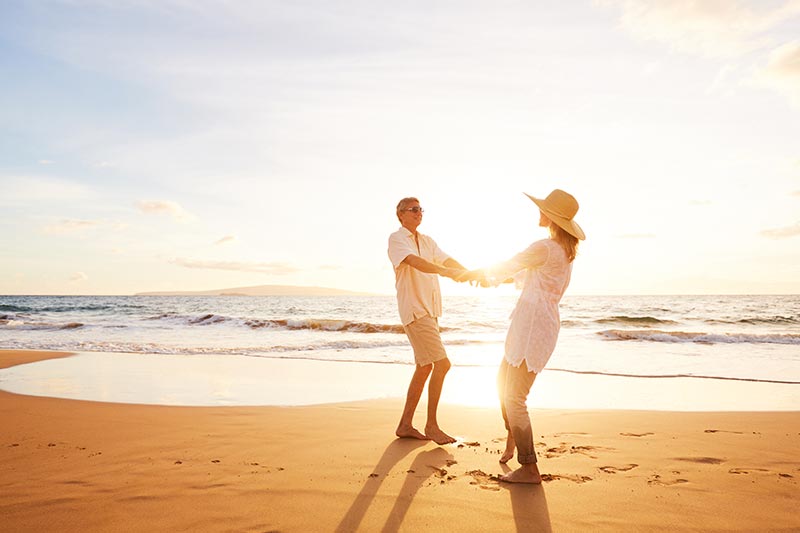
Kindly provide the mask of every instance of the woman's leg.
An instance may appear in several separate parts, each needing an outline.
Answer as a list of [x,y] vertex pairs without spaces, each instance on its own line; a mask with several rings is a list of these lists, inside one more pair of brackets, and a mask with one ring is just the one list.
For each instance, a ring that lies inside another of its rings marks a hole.
[[518,470],[501,477],[504,481],[524,483],[541,483],[541,478],[536,464],[537,460],[534,448],[532,427],[527,407],[527,399],[537,374],[528,370],[525,362],[519,367],[508,366],[505,388],[504,402],[508,424],[516,445],[518,462],[522,465]]
[[499,398],[500,400],[501,412],[507,432],[506,447],[499,461],[500,463],[505,464],[513,457],[515,448],[515,442],[512,434],[510,430],[505,404],[506,382],[509,364],[503,358],[498,372],[497,383]]

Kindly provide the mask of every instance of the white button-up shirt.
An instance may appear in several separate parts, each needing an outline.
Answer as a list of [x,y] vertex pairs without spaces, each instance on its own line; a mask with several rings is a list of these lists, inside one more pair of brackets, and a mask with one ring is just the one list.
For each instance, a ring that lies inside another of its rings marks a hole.
[[436,318],[442,315],[442,302],[440,288],[437,274],[425,273],[404,263],[403,260],[410,255],[416,255],[432,263],[443,264],[450,256],[441,250],[431,237],[418,233],[419,247],[412,232],[402,226],[398,231],[391,234],[388,243],[388,254],[395,271],[398,308],[401,320],[404,326],[426,315]]

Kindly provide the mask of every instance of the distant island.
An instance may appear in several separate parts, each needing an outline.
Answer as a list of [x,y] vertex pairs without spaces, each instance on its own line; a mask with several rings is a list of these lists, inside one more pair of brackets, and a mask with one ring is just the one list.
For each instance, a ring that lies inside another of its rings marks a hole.
[[373,295],[372,293],[360,292],[323,287],[301,286],[271,285],[258,285],[260,286],[239,287],[200,291],[164,291],[135,293],[135,296],[326,296],[343,295],[350,296]]

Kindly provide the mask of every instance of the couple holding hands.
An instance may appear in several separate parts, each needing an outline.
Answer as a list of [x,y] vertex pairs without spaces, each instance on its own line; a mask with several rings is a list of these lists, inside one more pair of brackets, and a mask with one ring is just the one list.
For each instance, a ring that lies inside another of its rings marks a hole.
[[[398,437],[431,440],[440,445],[456,442],[438,426],[437,413],[444,378],[451,365],[439,334],[438,318],[443,313],[438,275],[461,281],[474,281],[487,288],[513,279],[522,290],[511,319],[505,343],[505,353],[497,376],[502,414],[508,434],[505,451],[499,461],[505,463],[512,458],[516,447],[520,468],[500,477],[504,481],[514,483],[541,483],[534,446],[532,428],[526,402],[536,376],[541,372],[554,350],[560,327],[559,303],[569,283],[579,241],[586,237],[574,218],[579,206],[574,197],[556,188],[544,200],[527,195],[540,210],[538,225],[549,229],[549,238],[538,240],[510,259],[486,269],[470,271],[439,248],[432,238],[417,231],[424,213],[417,198],[404,198],[397,204],[396,213],[402,227],[389,237],[388,254],[395,270],[398,308],[404,329],[413,348],[416,365],[408,390],[405,406],[396,433]],[[413,417],[428,378],[427,420],[424,433],[413,427]]]

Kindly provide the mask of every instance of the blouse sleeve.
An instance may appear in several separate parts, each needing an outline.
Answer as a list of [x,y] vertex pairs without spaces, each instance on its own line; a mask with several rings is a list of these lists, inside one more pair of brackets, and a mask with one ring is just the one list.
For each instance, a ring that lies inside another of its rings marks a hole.
[[498,284],[509,278],[513,277],[520,272],[528,269],[537,268],[545,264],[549,256],[549,248],[544,240],[540,240],[535,242],[525,249],[508,260],[493,266],[488,269],[488,273],[495,281]]

